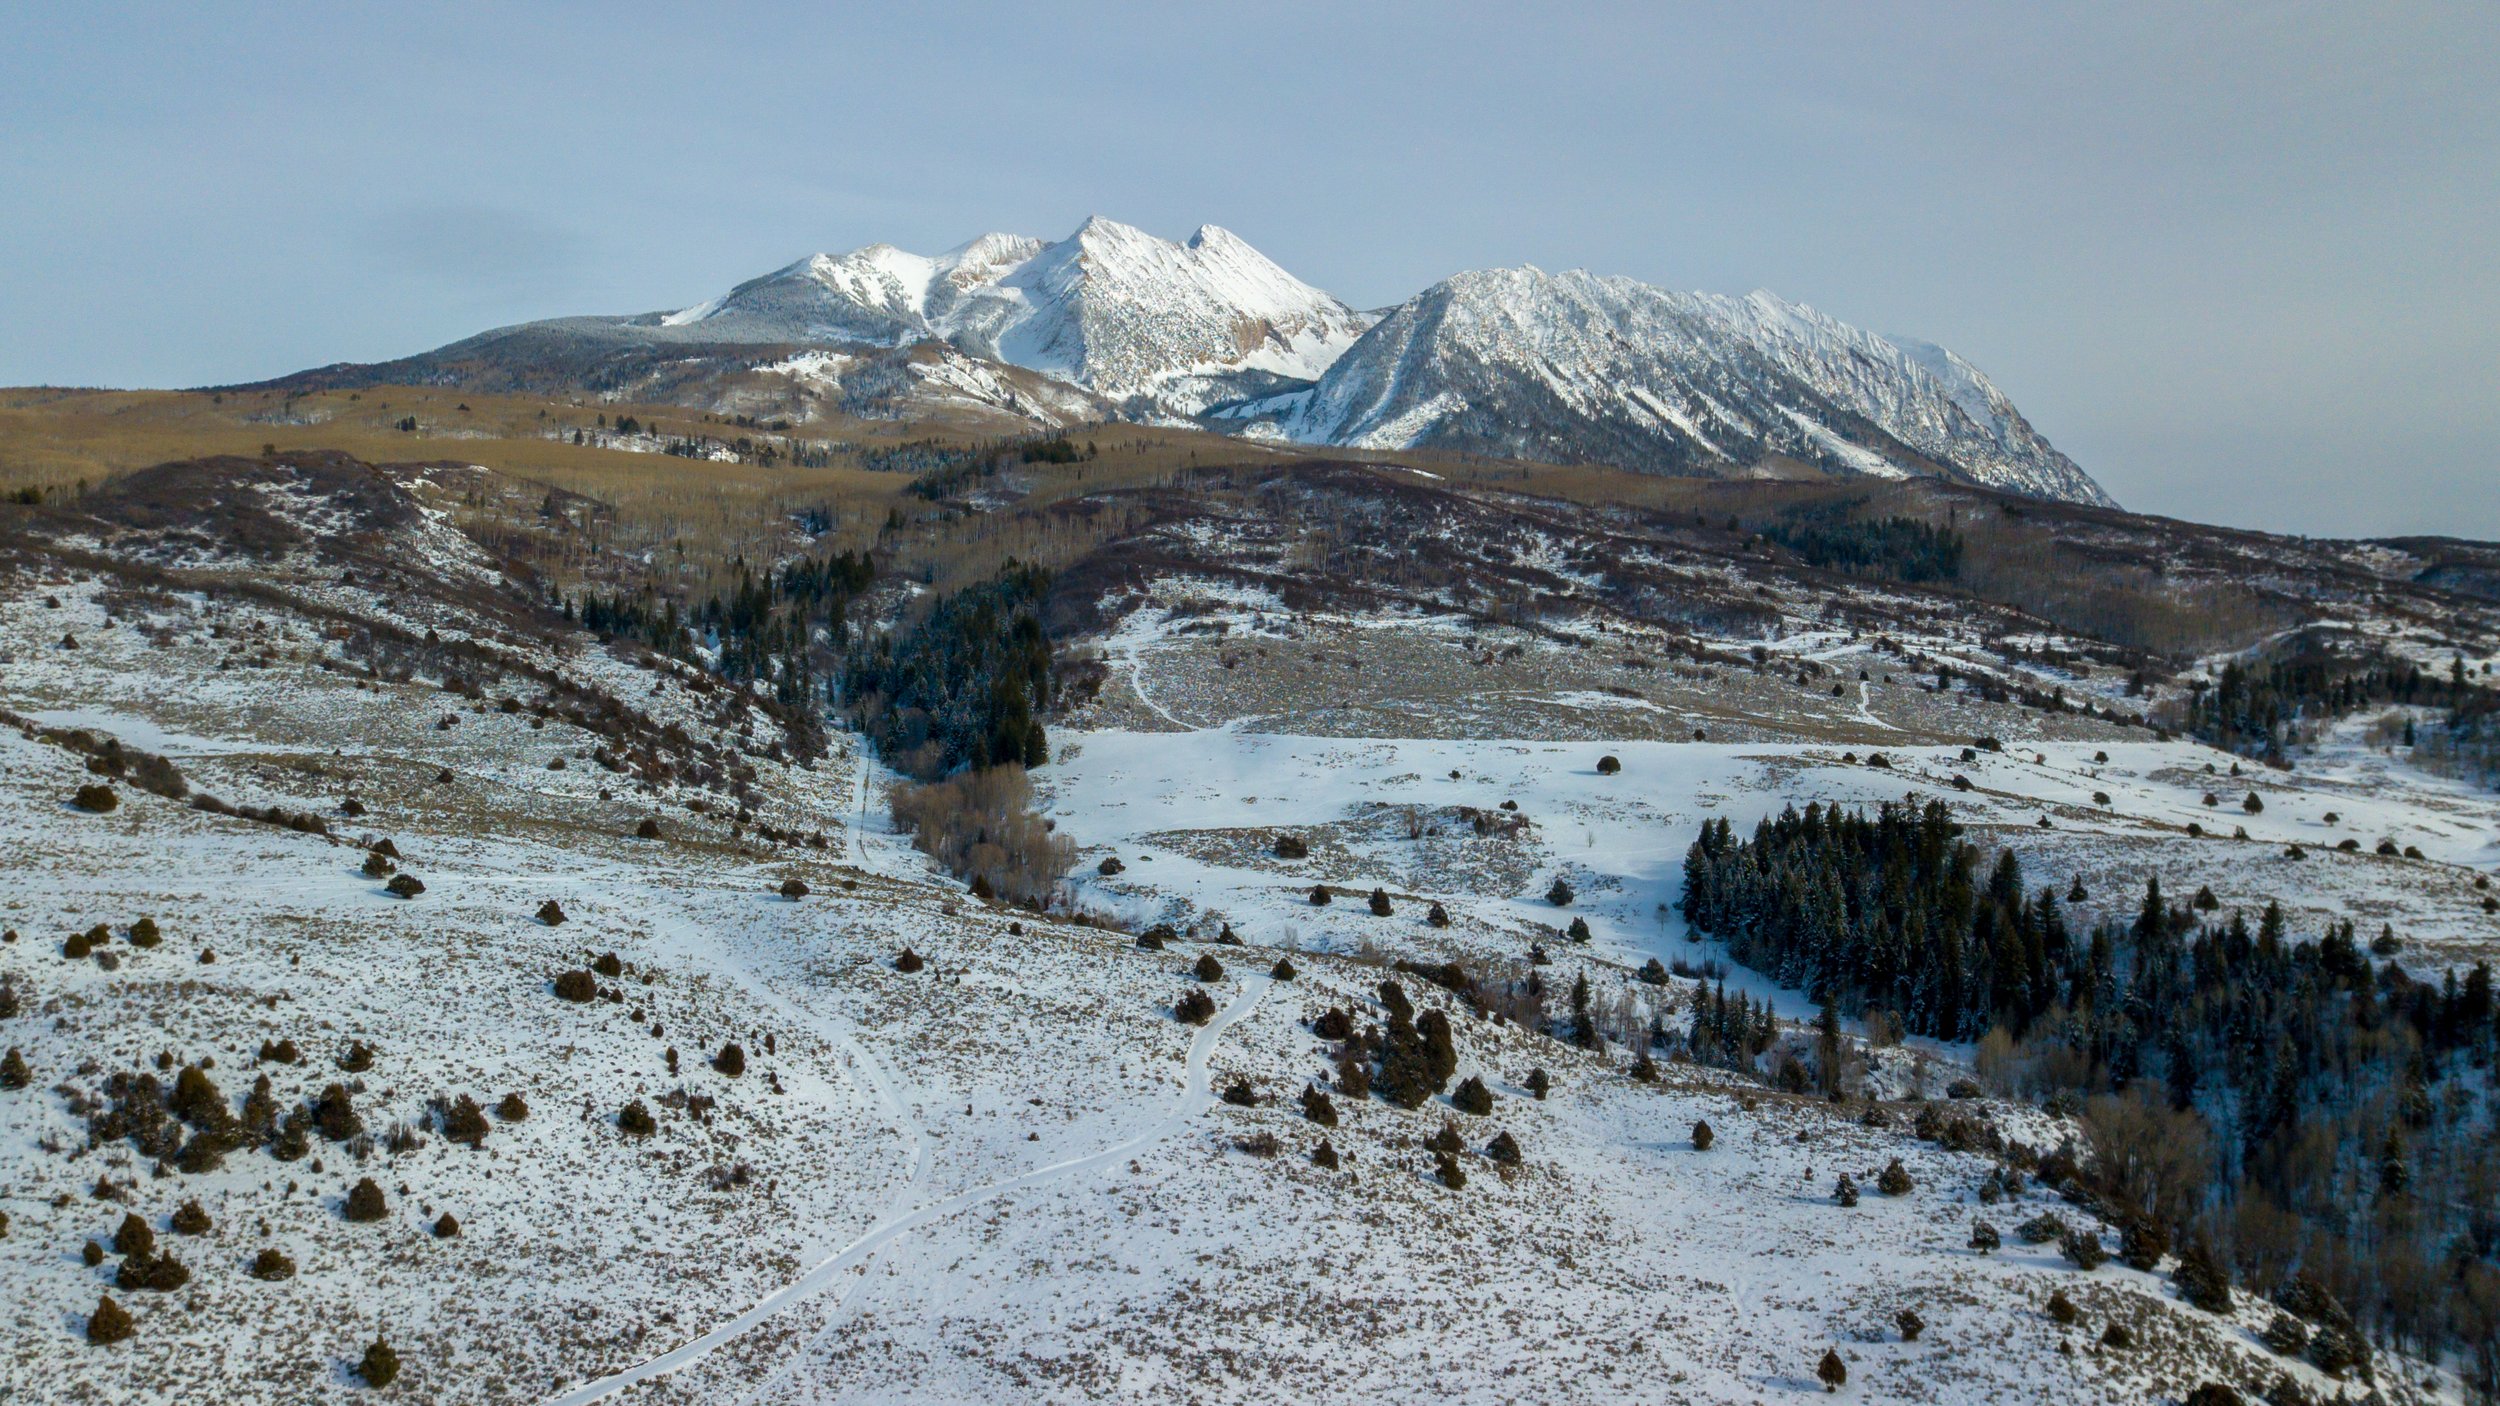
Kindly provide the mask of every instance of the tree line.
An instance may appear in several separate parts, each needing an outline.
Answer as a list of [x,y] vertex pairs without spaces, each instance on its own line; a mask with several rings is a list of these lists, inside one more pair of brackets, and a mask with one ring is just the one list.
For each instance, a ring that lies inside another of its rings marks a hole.
[[2489,963],[2417,978],[2397,960],[2403,943],[2390,929],[2365,940],[2348,920],[2297,939],[2279,903],[2224,914],[2209,890],[2175,903],[2153,876],[2131,918],[2107,918],[2075,938],[2053,888],[2031,893],[2010,850],[1987,862],[1939,803],[1902,804],[1868,815],[1815,806],[1763,822],[1741,842],[1724,820],[1707,825],[1688,853],[1684,909],[1695,929],[1726,939],[1730,955],[1839,1009],[1895,1012],[1910,1033],[1980,1042],[1980,1069],[2003,1086],[2082,1109],[2096,1152],[2087,1180],[2113,1218],[2215,1254],[2255,1285],[2323,1284],[2382,1339],[2428,1355],[2454,1349],[2488,1391],[2500,1387],[2500,1021]]

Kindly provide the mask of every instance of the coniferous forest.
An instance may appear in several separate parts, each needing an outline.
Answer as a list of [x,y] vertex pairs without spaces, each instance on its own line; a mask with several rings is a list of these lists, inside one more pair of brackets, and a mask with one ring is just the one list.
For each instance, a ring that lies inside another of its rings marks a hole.
[[1891,1012],[1910,1034],[1980,1042],[1979,1068],[2004,1090],[2082,1111],[2095,1153],[2083,1182],[2108,1215],[2176,1244],[2207,1247],[2252,1287],[2268,1292],[2302,1281],[2326,1287],[2375,1336],[2420,1351],[2459,1350],[2485,1380],[2500,1382],[2500,1083],[2500,1010],[2489,965],[2417,976],[2406,970],[2395,933],[2361,934],[2346,920],[2311,938],[2293,933],[2279,905],[2225,912],[2208,891],[2175,903],[2152,876],[2132,916],[2071,934],[2055,889],[2031,892],[2011,850],[1987,858],[1937,803],[1882,806],[1873,817],[1814,805],[1765,822],[1740,842],[1724,820],[1707,826],[1688,852],[1683,909],[1695,930],[1726,940],[1730,956],[1847,1012]]

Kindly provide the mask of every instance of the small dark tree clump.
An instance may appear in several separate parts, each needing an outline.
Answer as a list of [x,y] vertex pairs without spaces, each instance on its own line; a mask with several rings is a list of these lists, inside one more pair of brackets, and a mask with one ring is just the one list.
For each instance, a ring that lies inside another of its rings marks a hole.
[[1369,899],[1369,910],[1375,916],[1387,917],[1393,915],[1394,909],[1392,903],[1384,889],[1376,887],[1372,892]]
[[404,900],[413,898],[425,892],[425,885],[413,876],[403,873],[393,877],[385,887],[385,891],[393,896]]
[[1313,1150],[1311,1156],[1313,1164],[1327,1170],[1335,1170],[1339,1165],[1339,1157],[1331,1142],[1324,1137]]
[[212,1227],[212,1220],[196,1198],[187,1201],[172,1214],[169,1223],[170,1229],[178,1235],[195,1236],[207,1233]]
[[904,974],[913,974],[923,969],[925,962],[913,949],[906,947],[896,958],[893,965],[895,970]]
[[746,1056],[742,1047],[734,1041],[724,1044],[711,1062],[714,1069],[725,1076],[738,1077],[744,1073],[746,1066]]
[[1192,975],[1201,982],[1214,982],[1222,980],[1225,974],[1222,964],[1210,953],[1202,953],[1193,966]]
[[1487,1116],[1493,1111],[1493,1096],[1480,1077],[1470,1076],[1453,1091],[1452,1102],[1460,1111],[1475,1116]]
[[1691,1131],[1691,1141],[1695,1150],[1705,1152],[1711,1149],[1716,1136],[1706,1120],[1696,1120]]
[[2061,1289],[2053,1292],[2048,1301],[2046,1311],[2051,1319],[2062,1326],[2072,1326],[2080,1317],[2079,1310]]
[[2002,1236],[1992,1224],[1984,1220],[1975,1222],[1968,1247],[1983,1255],[1994,1252],[2002,1246]]
[[1506,1130],[1498,1133],[1486,1146],[1483,1154],[1496,1164],[1506,1166],[1519,1166],[1523,1159],[1522,1151],[1514,1136]]
[[1306,859],[1309,854],[1308,842],[1297,835],[1279,835],[1274,842],[1273,851],[1277,858],[1285,860],[1295,860]]
[[1330,1094],[1314,1085],[1307,1085],[1299,1098],[1306,1119],[1324,1127],[1335,1127],[1338,1123],[1338,1114]]
[[98,814],[110,813],[119,806],[119,796],[110,786],[98,783],[81,786],[74,795],[73,806],[83,811]]
[[549,927],[559,926],[567,920],[567,915],[558,901],[551,898],[542,903],[536,914],[538,921]]
[[1834,1348],[1826,1351],[1817,1366],[1817,1378],[1822,1382],[1827,1393],[1836,1392],[1847,1380],[1848,1373],[1844,1362]]
[[1836,1203],[1844,1208],[1857,1206],[1860,1196],[1856,1182],[1845,1172],[1841,1172],[1837,1178],[1834,1193]]
[[1896,1315],[1896,1324],[1904,1341],[1911,1342],[1917,1341],[1925,1326],[1924,1320],[1913,1309],[1905,1308]]
[[1327,906],[1332,900],[1332,895],[1324,884],[1313,886],[1309,893],[1309,903],[1313,906]]
[[2172,1276],[2183,1300],[2209,1313],[2228,1314],[2233,1306],[2229,1273],[2202,1241],[2192,1241],[2181,1252]]
[[1448,928],[1452,921],[1444,906],[1436,901],[1430,905],[1426,919],[1428,926],[1435,928]]
[[131,1337],[136,1329],[132,1316],[109,1296],[100,1296],[98,1307],[91,1313],[86,1326],[86,1337],[91,1344],[102,1346],[121,1342]]
[[347,1196],[343,1209],[344,1218],[352,1222],[369,1222],[382,1220],[387,1214],[387,1204],[383,1191],[369,1176],[358,1180]]
[[0,1059],[0,1089],[15,1091],[27,1088],[31,1082],[31,1072],[20,1050],[11,1046]]
[[389,1386],[399,1376],[401,1365],[395,1350],[382,1338],[378,1336],[366,1349],[356,1369],[358,1375],[369,1387],[377,1390]]
[[1596,768],[1599,775],[1611,776],[1620,772],[1621,764],[1618,758],[1612,755],[1604,755],[1597,761]]
[[461,1232],[460,1223],[450,1211],[446,1210],[437,1219],[431,1231],[439,1239],[456,1238]]
[[1281,956],[1271,969],[1271,978],[1280,981],[1294,981],[1299,973],[1289,959]]
[[462,1093],[442,1114],[442,1131],[447,1140],[467,1145],[473,1150],[481,1147],[490,1130],[484,1111],[473,1097]]
[[662,829],[656,817],[647,817],[638,824],[635,833],[637,838],[645,840],[658,840],[662,838]]
[[1552,1083],[1550,1076],[1541,1066],[1531,1070],[1523,1084],[1537,1101],[1544,1101],[1551,1089]]
[[529,1109],[522,1095],[516,1091],[508,1093],[498,1103],[495,1110],[498,1117],[507,1122],[523,1122],[529,1115]]
[[597,980],[589,971],[576,969],[559,973],[554,980],[554,992],[560,999],[577,1003],[588,1003],[597,997]]
[[656,1121],[646,1105],[639,1099],[627,1102],[618,1113],[617,1124],[622,1132],[635,1137],[647,1137],[656,1132]]
[[294,1276],[296,1269],[294,1261],[280,1250],[270,1246],[259,1251],[248,1271],[253,1278],[271,1282],[284,1280]]
[[2070,1230],[2060,1241],[2061,1253],[2084,1273],[2094,1271],[2107,1260],[2108,1254],[2098,1234],[2088,1229]]
[[624,965],[617,953],[610,951],[602,954],[593,961],[591,968],[594,975],[611,979],[621,978],[624,973]]
[[1912,1190],[1914,1183],[1899,1159],[1891,1160],[1878,1176],[1877,1183],[1878,1190],[1888,1196],[1897,1196],[1906,1194]]
[[132,926],[129,933],[130,944],[135,948],[152,949],[162,944],[162,931],[152,917],[142,916]]
[[153,1253],[156,1244],[154,1231],[145,1220],[134,1213],[126,1213],[111,1242],[114,1253],[127,1257],[144,1257]]
[[1568,906],[1575,897],[1574,891],[1564,878],[1557,876],[1547,893],[1546,898],[1549,903],[1557,907]]
[[1175,1017],[1187,1024],[1202,1026],[1208,1023],[1217,1011],[1214,1002],[1202,987],[1190,987],[1175,1003]]
[[806,898],[810,892],[809,886],[803,880],[793,877],[784,880],[779,889],[780,896],[785,899],[794,901]]

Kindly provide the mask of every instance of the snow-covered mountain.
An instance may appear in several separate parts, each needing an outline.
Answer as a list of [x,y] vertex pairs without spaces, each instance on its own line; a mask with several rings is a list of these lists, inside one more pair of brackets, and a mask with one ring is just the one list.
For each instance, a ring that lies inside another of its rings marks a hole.
[[690,308],[632,316],[567,318],[503,328],[401,362],[327,368],[288,379],[303,386],[410,382],[541,393],[568,388],[764,417],[969,415],[1000,429],[1107,418],[1183,422],[1331,447],[1448,449],[1697,475],[1934,475],[2029,495],[2108,505],[2107,494],[2040,435],[1976,367],[1932,343],[1876,336],[1761,291],[1743,298],[1672,291],[1625,279],[1525,267],[1461,272],[1382,314],[1362,312],[1293,276],[1230,232],[1208,225],[1179,242],[1096,216],[1058,242],[994,232],[932,257],[881,244],[803,259]]
[[840,255],[817,255],[740,286],[721,298],[659,318],[661,326],[704,340],[819,344],[945,342],[971,355],[1044,373],[1094,392],[1141,414],[1192,414],[1247,387],[1317,377],[1361,334],[1371,319],[1293,277],[1237,236],[1209,224],[1181,243],[1098,216],[1056,243],[993,233],[932,258],[877,244]]
[[1213,413],[1303,442],[1371,448],[1435,447],[1550,460],[1612,462],[1670,472],[1715,475],[1780,471],[1790,459],[1831,471],[1884,477],[1935,474],[2029,495],[2108,504],[2100,487],[2039,435],[1977,368],[1939,346],[1876,336],[1760,291],[1742,299],[1672,291],[1621,278],[1522,267],[1468,272],[1436,285],[1391,311],[1309,389],[1219,408]]

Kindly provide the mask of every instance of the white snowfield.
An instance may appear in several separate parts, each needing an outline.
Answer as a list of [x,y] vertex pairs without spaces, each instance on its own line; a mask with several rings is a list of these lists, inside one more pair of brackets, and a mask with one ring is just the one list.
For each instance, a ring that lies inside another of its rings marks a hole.
[[[2150,862],[2239,902],[2282,890],[2312,918],[2368,896],[2426,953],[2464,953],[2490,941],[2463,876],[2498,859],[2492,799],[2417,774],[2347,737],[2297,773],[2227,782],[2267,794],[2248,841],[2184,839],[2217,754],[2180,743],[2048,740],[1965,761],[1881,678],[1830,706],[1863,719],[1862,739],[1721,743],[1539,736],[1541,713],[1647,718],[1673,705],[1568,692],[1502,702],[1507,732],[1432,734],[1438,714],[1418,702],[1411,736],[1314,735],[1190,684],[1178,621],[1146,610],[1105,645],[1139,723],[1054,729],[1050,812],[1083,849],[1082,903],[1185,930],[1169,947],[971,902],[882,822],[884,776],[849,743],[810,769],[755,756],[759,817],[833,837],[827,848],[771,849],[675,790],[642,797],[591,764],[592,734],[316,667],[331,645],[258,606],[108,602],[79,582],[0,592],[0,708],[162,751],[226,801],[320,810],[337,839],[212,815],[127,787],[110,815],[65,804],[92,777],[73,753],[0,729],[0,967],[25,1007],[0,1027],[35,1077],[0,1097],[0,1400],[191,1403],[362,1399],[350,1367],[380,1334],[405,1364],[387,1400],[672,1403],[1212,1401],[1745,1402],[1821,1398],[1814,1364],[1836,1348],[1861,1401],[2174,1401],[2202,1380],[2331,1382],[2258,1346],[2261,1303],[2220,1318],[2183,1305],[2162,1275],[2074,1269],[2012,1228],[2058,1201],[2037,1191],[1982,1208],[1983,1159],[1691,1065],[1636,1083],[1620,1046],[1593,1052],[1454,1008],[1459,1067],[1494,1093],[1491,1115],[1338,1098],[1336,1127],[1306,1121],[1296,1099],[1331,1066],[1309,1023],[1333,1005],[1375,1022],[1385,959],[1552,953],[1545,979],[1682,1020],[1695,987],[1635,980],[1645,956],[1705,958],[1670,911],[1684,846],[1706,816],[1747,822],[1791,803],[1944,795],[1986,837],[2017,837],[2037,883],[2084,875],[2099,902],[2127,905]],[[206,1061],[230,1100],[266,1073],[282,1106],[348,1084],[372,1142],[315,1142],[302,1161],[243,1149],[213,1172],[162,1174],[125,1139],[89,1146],[83,1112],[110,1074]],[[179,1292],[121,1291],[79,1256],[137,1213],[192,1273]],[[680,685],[586,648],[560,667],[709,735],[718,721]],[[428,1101],[520,1091],[531,1109],[471,1150],[439,1135]],[[1875,1051],[1883,1093],[1941,1092],[1964,1052],[1932,1046]],[[2285,840],[2351,832],[2418,845],[2423,861],[2334,854],[2278,864]],[[402,902],[358,870],[363,836],[388,836],[426,892]],[[560,1002],[550,979],[611,951],[617,1001]],[[1956,1102],[2038,1145],[2073,1131],[2037,1109]],[[1512,801],[1530,826],[1501,840],[1458,830],[1454,809]],[[138,1320],[130,1342],[90,1347],[85,1315],[110,1291]],[[1221,964],[1205,1026],[1173,1018],[1201,954]],[[1444,1186],[1421,1142],[1448,1122],[1462,1137],[1465,1186]],[[383,1221],[346,1222],[344,1192],[369,1175],[389,1200]],[[102,922],[113,964],[64,957],[63,939]],[[1855,664],[1847,636],[1797,636],[1783,650]],[[244,1271],[265,1246],[293,1257],[296,1277],[267,1283]],[[213,1228],[176,1236],[167,1217],[196,1198]],[[1309,835],[1313,859],[1275,860],[1277,831]],[[2084,1316],[2063,1330],[2041,1308],[2061,1288]],[[1979,1217],[2006,1232],[1994,1256],[1966,1247]],[[1871,1188],[1896,1157],[1915,1185],[1898,1197]],[[1508,1173],[1482,1152],[1501,1132],[1524,1154]],[[629,1100],[656,1116],[647,1138],[618,1125]],[[733,1039],[748,1061],[735,1077],[706,1062]],[[2092,1346],[2110,1323],[2134,1330],[2133,1352]],[[1398,978],[1423,1007],[1452,1004],[1423,978]],[[1842,1171],[1869,1189],[1854,1209],[1832,1201]],[[141,914],[163,927],[161,947],[127,942]],[[337,1067],[351,1040],[373,1046],[370,1070]],[[1542,897],[1557,874],[1578,891],[1568,911]],[[1904,1307],[1929,1325],[1916,1343],[1892,1327]],[[221,667],[244,640],[268,662]],[[1233,604],[1246,634],[1267,603]],[[1350,891],[1315,910],[1315,882]],[[288,1038],[300,1063],[258,1057]],[[629,838],[654,813],[667,838]]]

